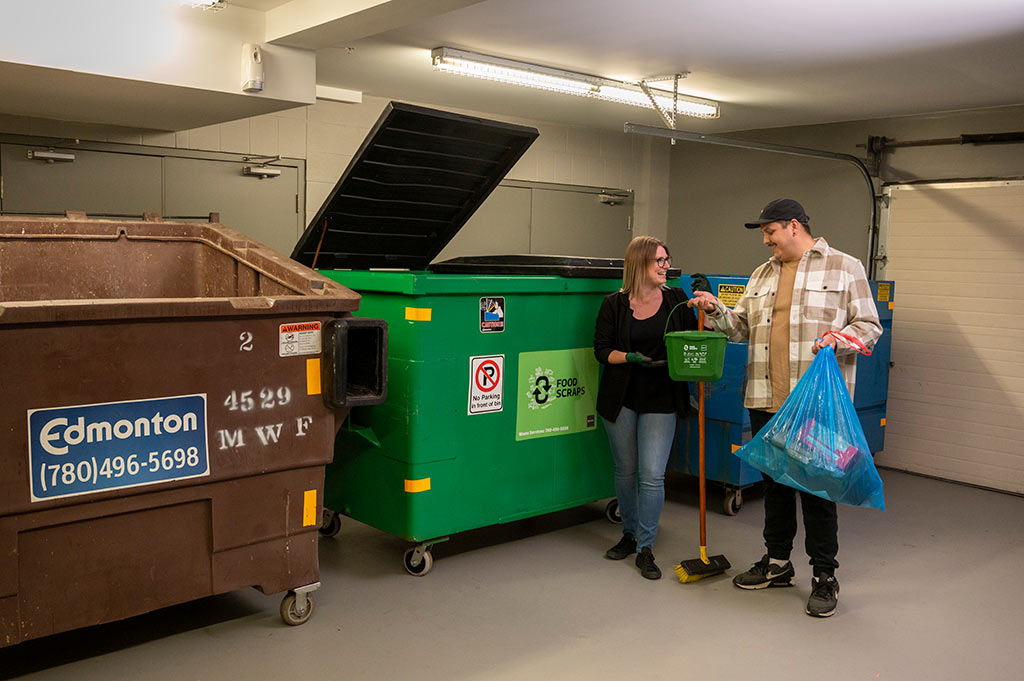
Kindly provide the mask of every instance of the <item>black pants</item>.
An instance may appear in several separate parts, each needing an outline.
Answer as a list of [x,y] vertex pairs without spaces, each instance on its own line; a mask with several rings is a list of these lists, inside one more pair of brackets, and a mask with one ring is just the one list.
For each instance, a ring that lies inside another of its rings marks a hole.
[[[776,482],[767,475],[762,474],[765,482],[765,523],[763,536],[769,557],[781,560],[789,560],[797,530],[796,498],[799,494],[802,508],[805,533],[805,547],[815,574],[833,575],[839,564],[836,559],[838,551],[838,524],[837,507],[835,503],[814,495],[802,492]],[[756,435],[767,423],[773,415],[769,412],[749,409],[752,435]]]

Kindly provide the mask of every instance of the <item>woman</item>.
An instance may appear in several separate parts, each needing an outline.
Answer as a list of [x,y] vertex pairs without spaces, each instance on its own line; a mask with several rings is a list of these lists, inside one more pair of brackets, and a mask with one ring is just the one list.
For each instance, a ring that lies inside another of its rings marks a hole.
[[604,422],[614,460],[615,488],[623,523],[623,538],[605,554],[608,559],[620,560],[637,553],[636,563],[645,579],[659,579],[662,573],[654,561],[653,545],[664,500],[664,476],[675,432],[677,416],[689,411],[689,391],[687,383],[671,381],[664,361],[667,357],[663,335],[667,325],[669,330],[696,330],[696,321],[693,311],[685,305],[687,297],[683,290],[666,286],[666,276],[672,260],[667,247],[659,238],[638,235],[626,249],[622,289],[605,297],[597,318],[594,345],[595,357],[604,366],[597,397],[597,410]]

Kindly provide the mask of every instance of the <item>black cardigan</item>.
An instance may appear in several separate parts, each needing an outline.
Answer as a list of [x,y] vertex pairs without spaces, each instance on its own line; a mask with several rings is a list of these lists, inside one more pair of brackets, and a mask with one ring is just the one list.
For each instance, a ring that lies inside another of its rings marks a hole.
[[[608,295],[603,301],[597,317],[594,340],[594,353],[599,363],[604,365],[597,396],[597,412],[612,423],[616,420],[624,401],[629,377],[634,368],[632,364],[608,364],[608,355],[614,350],[630,352],[630,331],[633,318],[627,294],[620,291]],[[692,309],[683,305],[672,312],[668,326],[668,331],[697,330],[696,317]],[[689,387],[687,382],[673,382],[673,395],[678,415],[686,415],[690,409]],[[671,308],[689,299],[681,289],[666,287],[662,289],[664,298]]]

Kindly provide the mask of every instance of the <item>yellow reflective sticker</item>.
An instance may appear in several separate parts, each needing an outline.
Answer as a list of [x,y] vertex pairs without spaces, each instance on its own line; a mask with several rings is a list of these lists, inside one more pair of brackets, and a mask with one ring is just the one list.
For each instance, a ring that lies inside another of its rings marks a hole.
[[891,300],[888,304],[888,308],[889,310],[893,310],[894,308],[894,302],[892,301]]
[[425,479],[411,480],[406,479],[404,482],[404,491],[408,493],[416,493],[431,490],[431,478],[423,478]]
[[432,308],[421,308],[405,307],[405,319],[411,321],[431,321],[431,316]]
[[321,394],[321,365],[320,358],[310,358],[306,360],[307,386],[307,395],[317,395]]
[[304,491],[303,508],[303,526],[305,527],[317,524],[318,511],[317,504],[317,493],[316,489]]
[[880,425],[881,427],[885,427],[886,425],[886,419],[884,416],[880,421]]

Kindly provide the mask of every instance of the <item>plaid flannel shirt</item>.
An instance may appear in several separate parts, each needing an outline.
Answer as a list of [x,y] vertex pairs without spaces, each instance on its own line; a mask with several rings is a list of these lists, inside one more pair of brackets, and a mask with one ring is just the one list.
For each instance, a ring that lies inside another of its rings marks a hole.
[[[831,329],[856,337],[870,349],[881,335],[882,330],[863,265],[856,258],[830,247],[824,238],[818,238],[801,259],[795,277],[790,318],[789,354],[791,392],[813,360],[812,346],[815,340]],[[729,340],[737,342],[748,341],[748,360],[744,406],[753,409],[770,409],[772,404],[771,385],[769,370],[769,348],[772,315],[781,266],[774,256],[752,273],[743,295],[731,310],[719,301],[717,310],[707,315],[708,323],[714,328],[727,334]],[[836,348],[836,357],[851,396],[855,387],[856,351],[838,342]]]

